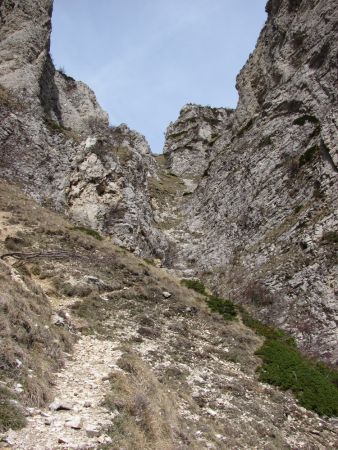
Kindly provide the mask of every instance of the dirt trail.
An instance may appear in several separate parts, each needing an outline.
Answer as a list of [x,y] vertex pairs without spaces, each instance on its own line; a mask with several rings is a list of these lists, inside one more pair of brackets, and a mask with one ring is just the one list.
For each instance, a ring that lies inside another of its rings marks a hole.
[[[21,430],[8,432],[6,441],[16,450],[96,449],[102,444],[110,444],[111,440],[106,433],[114,417],[102,404],[110,385],[109,374],[115,370],[120,370],[116,364],[122,353],[117,347],[121,343],[92,336],[83,335],[77,330],[78,340],[74,346],[72,355],[65,354],[66,360],[64,368],[55,375],[53,394],[54,400],[50,405],[43,409],[29,408],[30,415],[27,419],[27,426]],[[70,314],[70,307],[78,298],[55,297],[48,295],[56,317],[62,311],[67,314],[67,319],[75,330],[80,321]],[[50,283],[37,277],[32,276],[37,285],[41,287],[46,294],[50,294]],[[9,234],[14,234],[11,229]]]
[[[50,408],[32,411],[33,415],[29,417],[27,427],[17,432],[9,432],[8,441],[16,450],[82,449],[96,449],[100,443],[110,443],[110,438],[104,433],[111,423],[112,415],[101,405],[109,385],[108,376],[112,369],[117,369],[115,364],[122,353],[116,349],[115,342],[100,340],[91,336],[82,336],[75,346],[73,356],[68,359],[64,368],[55,378],[55,398]],[[72,408],[68,410],[52,410],[58,406]]]

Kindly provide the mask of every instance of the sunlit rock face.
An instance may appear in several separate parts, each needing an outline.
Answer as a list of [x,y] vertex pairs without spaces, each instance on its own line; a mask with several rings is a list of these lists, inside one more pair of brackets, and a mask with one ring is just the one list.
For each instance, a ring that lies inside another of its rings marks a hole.
[[209,163],[213,156],[214,143],[217,141],[227,128],[231,127],[233,110],[229,109],[205,107],[191,104],[186,106],[180,111],[180,115],[176,122],[170,124],[167,130],[164,151],[165,156],[168,158],[168,166],[171,172],[178,176],[186,178],[200,178],[208,167]]
[[[238,108],[221,129],[221,134],[214,143],[207,142],[196,130],[192,137],[196,141],[187,154],[187,132],[182,125],[184,116],[190,114],[191,106],[184,109],[178,121],[169,127],[165,149],[170,168],[177,174],[190,170],[194,173],[204,173],[194,193],[182,201],[180,224],[167,231],[173,241],[171,259],[175,268],[185,275],[197,274],[203,277],[222,293],[249,305],[260,317],[293,332],[304,350],[334,363],[338,357],[336,248],[338,223],[337,202],[337,102],[335,82],[337,73],[337,42],[334,36],[337,17],[335,1],[269,1],[267,2],[268,20],[259,38],[256,48],[238,77],[237,84],[240,96]],[[200,122],[208,111],[202,108],[198,114]],[[210,154],[208,170],[202,155]],[[220,131],[217,125],[211,133]],[[254,289],[261,290],[257,298]]]
[[166,245],[161,233],[154,225],[153,214],[147,194],[147,181],[157,167],[144,137],[125,126],[110,127],[107,113],[103,111],[97,102],[95,95],[88,86],[55,69],[49,52],[51,28],[52,0],[1,0],[0,6],[0,173],[2,177],[18,183],[31,195],[41,203],[65,212],[82,224],[112,235],[114,241],[135,252],[163,258]]

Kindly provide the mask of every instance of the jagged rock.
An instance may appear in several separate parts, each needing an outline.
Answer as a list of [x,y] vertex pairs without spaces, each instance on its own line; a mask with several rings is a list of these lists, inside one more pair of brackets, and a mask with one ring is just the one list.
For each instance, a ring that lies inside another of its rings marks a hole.
[[164,154],[168,159],[168,170],[174,174],[185,179],[191,179],[195,180],[201,178],[206,171],[210,161],[215,155],[213,154],[214,144],[221,136],[225,130],[231,127],[232,121],[233,110],[229,109],[205,107],[199,105],[189,104],[180,111],[180,115],[176,122],[170,124],[167,130],[164,148]]
[[[212,145],[196,133],[191,155],[196,147],[202,160],[199,164],[204,168],[208,161],[208,167],[193,193],[182,198],[171,225],[165,231],[171,243],[170,265],[183,276],[200,275],[218,292],[248,304],[259,317],[292,333],[306,352],[336,364],[338,357],[338,331],[335,323],[338,313],[336,300],[337,278],[333,246],[325,245],[325,235],[338,228],[338,196],[333,187],[337,181],[337,137],[337,100],[335,84],[337,69],[337,42],[334,29],[337,17],[335,1],[294,2],[282,1],[268,3],[269,18],[259,38],[256,48],[238,77],[239,105],[228,121],[231,129],[224,126],[216,130],[221,134]],[[167,134],[166,155],[169,167],[185,167],[189,160],[184,149],[190,130],[189,120],[184,121],[185,108],[178,121],[170,126]],[[247,289],[251,282],[257,282],[272,295],[274,301],[258,304],[252,301]],[[159,216],[167,215],[166,204],[162,201]],[[203,122],[205,113],[196,108],[200,118],[197,123]],[[173,135],[176,146],[171,148]]]

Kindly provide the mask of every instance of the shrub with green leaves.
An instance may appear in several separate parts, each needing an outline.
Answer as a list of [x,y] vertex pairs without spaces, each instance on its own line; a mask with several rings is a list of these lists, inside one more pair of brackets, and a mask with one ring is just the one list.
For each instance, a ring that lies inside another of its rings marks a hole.
[[317,124],[319,124],[319,121],[317,117],[310,115],[304,115],[294,120],[293,124],[302,126],[307,122]]
[[181,282],[181,284],[203,295],[207,295],[205,286],[204,285],[200,280],[194,279],[182,279]]
[[328,367],[323,363],[316,362],[306,357],[298,350],[294,339],[283,331],[264,324],[250,316],[244,308],[240,308],[244,324],[252,329],[258,334],[266,338],[263,346],[255,353],[262,358],[263,364],[258,370],[261,381],[277,386],[284,390],[291,390],[299,401],[302,406],[306,408],[314,411],[320,415],[334,416],[338,414],[338,372]]
[[234,320],[237,315],[236,309],[234,305],[230,300],[226,300],[215,296],[210,296],[208,300],[207,299],[207,303],[211,310],[217,312],[222,315],[225,320]]
[[320,415],[333,416],[338,414],[338,389],[332,382],[332,377],[327,375],[323,367],[319,370],[315,363],[303,356],[297,348],[291,347],[284,342],[274,339],[267,339],[261,348],[255,353],[263,358],[263,365],[259,370],[260,380],[278,386],[284,390],[292,390],[302,406],[306,408],[314,411]]
[[302,154],[299,160],[299,167],[301,167],[306,164],[314,160],[315,157],[319,150],[319,147],[317,146],[312,146],[304,152],[303,156]]

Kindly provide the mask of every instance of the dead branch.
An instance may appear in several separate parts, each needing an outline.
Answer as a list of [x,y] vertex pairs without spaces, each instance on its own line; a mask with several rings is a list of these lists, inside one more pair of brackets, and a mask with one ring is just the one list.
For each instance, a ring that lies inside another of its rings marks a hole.
[[65,251],[42,251],[38,252],[30,252],[26,253],[22,252],[17,252],[7,253],[0,256],[0,259],[3,260],[8,257],[11,257],[15,259],[22,260],[26,260],[38,258],[47,258],[60,259],[72,257],[76,257],[78,256],[74,253],[70,253]]

